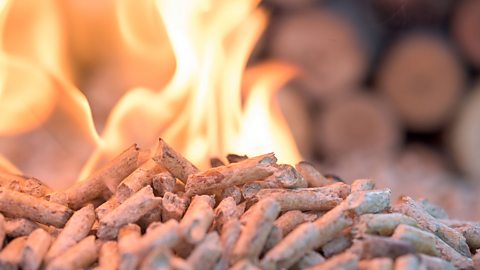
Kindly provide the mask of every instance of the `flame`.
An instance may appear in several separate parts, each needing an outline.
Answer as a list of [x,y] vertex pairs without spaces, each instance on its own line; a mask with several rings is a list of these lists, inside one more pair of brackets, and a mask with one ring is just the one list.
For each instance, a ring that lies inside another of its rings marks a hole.
[[[299,160],[300,156],[284,119],[272,100],[277,89],[296,72],[285,65],[270,63],[246,71],[251,82],[242,102],[242,76],[250,54],[267,23],[267,14],[262,10],[257,8],[258,1],[233,0],[229,1],[179,1],[157,0],[156,6],[163,22],[176,60],[176,71],[168,84],[164,89],[155,90],[143,88],[133,89],[122,98],[112,112],[102,136],[104,143],[103,148],[99,148],[84,171],[84,176],[98,163],[135,141],[144,146],[150,146],[156,136],[162,137],[200,167],[207,167],[208,157],[222,156],[228,153],[239,153],[253,155],[275,151],[281,162],[292,163]],[[119,19],[126,30],[124,34],[129,43],[138,44],[127,26],[128,22],[121,12]],[[125,11],[126,7],[121,7],[117,10]],[[119,6],[129,1],[120,1]]]
[[68,71],[63,54],[65,48],[62,43],[65,39],[58,9],[54,1],[23,0],[2,2],[2,11],[0,15],[0,35],[5,38],[1,40],[0,59],[0,137],[0,149],[5,161],[3,166],[10,170],[16,166],[25,173],[36,175],[49,184],[57,187],[70,184],[93,149],[100,141],[93,124],[87,100],[70,82]]
[[[268,14],[258,6],[260,0],[117,0],[103,6],[113,8],[116,20],[114,32],[119,31],[119,39],[114,38],[110,58],[126,59],[121,69],[130,67],[125,76],[121,75],[119,80],[137,78],[136,87],[121,90],[124,94],[112,109],[100,137],[96,131],[88,101],[73,83],[78,77],[78,67],[72,62],[84,56],[89,64],[109,50],[89,49],[88,31],[68,31],[64,23],[61,1],[3,0],[0,19],[0,73],[0,154],[0,168],[16,172],[16,166],[23,172],[39,177],[56,186],[65,186],[74,178],[83,179],[96,168],[134,142],[148,149],[160,136],[199,167],[207,167],[208,157],[220,157],[230,153],[253,155],[275,152],[281,163],[294,163],[300,159],[294,140],[275,100],[276,90],[297,72],[291,67],[273,61],[246,68],[249,56],[268,22]],[[129,74],[149,73],[144,78],[152,79],[150,66],[163,73],[156,75],[159,83],[155,85]],[[68,38],[81,41],[81,47],[68,47]],[[67,20],[82,19],[81,13],[73,13]],[[71,27],[78,27],[82,23],[74,20]],[[138,68],[138,63],[145,63],[144,68]],[[22,30],[14,34],[20,24]],[[74,38],[76,32],[83,36]],[[81,55],[68,55],[73,52]]]

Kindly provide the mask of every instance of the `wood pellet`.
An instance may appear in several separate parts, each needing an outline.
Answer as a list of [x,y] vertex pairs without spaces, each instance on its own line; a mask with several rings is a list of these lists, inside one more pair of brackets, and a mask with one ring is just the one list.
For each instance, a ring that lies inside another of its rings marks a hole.
[[[373,179],[359,179],[350,184],[329,180],[306,161],[290,165],[278,163],[273,153],[253,157],[230,155],[226,158],[230,163],[212,162],[212,169],[200,170],[161,139],[147,160],[138,158],[139,149],[135,146],[129,148],[85,180],[64,191],[52,191],[38,180],[15,175],[2,175],[4,180],[0,181],[0,269],[53,270],[93,269],[97,270],[204,269],[224,270],[229,269],[383,269],[387,270],[442,269],[473,269],[480,266],[480,222],[450,220],[444,210],[424,200],[417,200],[404,196],[395,201],[389,189],[376,189]],[[16,180],[15,185],[11,184],[10,178]]]

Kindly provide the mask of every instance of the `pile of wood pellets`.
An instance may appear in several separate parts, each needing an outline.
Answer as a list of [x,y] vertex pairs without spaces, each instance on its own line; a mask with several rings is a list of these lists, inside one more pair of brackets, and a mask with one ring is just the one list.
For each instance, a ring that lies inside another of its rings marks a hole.
[[406,195],[392,204],[389,189],[375,189],[374,181],[360,178],[349,185],[334,177],[326,177],[305,161],[292,166],[278,163],[273,153],[250,158],[236,155],[227,155],[228,165],[217,159],[212,159],[212,168],[203,172],[160,139],[153,149],[144,152],[133,145],[86,179],[63,191],[53,192],[36,179],[5,173],[0,173],[0,269],[52,270],[79,269],[115,270],[144,269],[216,269],[386,269],[480,269],[480,223],[448,219],[446,212],[425,200],[414,200]]

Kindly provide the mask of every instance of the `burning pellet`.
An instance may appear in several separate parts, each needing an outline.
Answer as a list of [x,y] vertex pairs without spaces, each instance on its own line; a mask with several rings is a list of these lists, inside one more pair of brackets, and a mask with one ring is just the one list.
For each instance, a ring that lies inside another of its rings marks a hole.
[[409,242],[393,238],[388,237],[376,236],[370,236],[365,236],[359,239],[355,239],[354,244],[351,250],[355,253],[359,255],[363,259],[370,259],[379,257],[383,257],[396,258],[403,255],[411,253],[415,251]]
[[235,200],[236,204],[239,204],[241,202],[242,198],[242,193],[240,188],[236,186],[232,186],[223,190],[221,194],[222,199],[229,197],[231,197]]
[[0,251],[3,247],[3,244],[6,236],[5,221],[5,220],[4,216],[0,213]]
[[395,264],[394,269],[397,270],[420,270],[421,268],[421,263],[419,259],[416,255],[409,254],[400,257],[395,260]]
[[203,241],[198,244],[187,259],[187,263],[195,267],[195,269],[202,270],[207,270],[212,269],[218,259],[221,255],[222,249],[219,236],[217,232],[210,232],[203,240]]
[[421,262],[425,265],[427,269],[432,269],[455,270],[456,268],[450,263],[449,262],[437,257],[430,256],[422,254],[420,254]]
[[295,165],[296,170],[300,173],[307,182],[309,187],[320,187],[328,185],[335,183],[335,181],[332,181],[327,179],[310,163],[306,161],[301,161]]
[[0,189],[0,212],[10,217],[25,218],[45,224],[53,225],[57,227],[63,227],[72,214],[72,210],[63,205],[51,202],[26,194],[1,188]]
[[98,252],[96,243],[95,242],[95,236],[92,235],[85,238],[76,244],[65,251],[62,255],[57,257],[46,265],[46,270],[70,270],[81,269],[90,266],[94,262],[95,262],[98,256],[97,252]]
[[157,162],[165,168],[175,177],[186,183],[189,176],[198,172],[198,168],[176,151],[174,150],[168,145],[160,137],[154,152],[153,160]]
[[153,160],[149,160],[143,164],[135,170],[129,175],[121,181],[116,190],[115,194],[118,201],[122,202],[139,190],[147,185],[152,184],[152,180],[153,176],[165,170],[165,169]]
[[2,187],[19,192],[28,194],[32,196],[38,197],[42,197],[51,192],[51,189],[39,180],[35,178],[27,177],[19,175],[12,174],[0,171],[0,187]]
[[118,230],[121,226],[138,221],[145,214],[156,207],[161,204],[161,198],[154,197],[153,190],[150,186],[146,186],[130,197],[116,208],[104,216],[100,221],[99,227],[97,232],[97,236],[102,239],[111,239],[117,237]]
[[214,223],[213,227],[218,229],[220,231],[223,225],[227,222],[232,219],[237,219],[239,216],[237,209],[237,206],[234,199],[231,197],[227,197],[221,201],[215,209],[214,212]]
[[375,259],[360,261],[358,266],[359,270],[393,270],[393,260],[390,258],[373,258]]
[[375,186],[375,183],[370,179],[358,179],[354,181],[353,182],[351,185],[351,191],[352,193],[358,191],[364,191],[373,190]]
[[67,205],[73,209],[79,209],[86,203],[102,195],[107,189],[114,193],[120,182],[137,168],[138,164],[139,149],[136,145],[132,145],[118,156],[106,164],[106,165],[83,181],[77,183],[73,186],[62,192],[53,193],[50,197],[50,201],[56,202]]
[[229,153],[226,157],[227,161],[230,163],[237,163],[242,161],[248,159],[248,156],[244,155],[230,154]]
[[336,207],[312,223],[305,223],[300,225],[289,234],[277,245],[268,252],[261,261],[262,267],[266,269],[276,269],[289,268],[310,250],[318,248],[330,241],[342,231],[353,223],[353,214],[344,210],[344,205],[341,204]]
[[419,227],[423,229],[431,231],[460,253],[465,256],[470,257],[471,255],[470,251],[465,238],[462,234],[444,224],[440,222],[429,214],[422,206],[409,197],[403,196],[393,208],[395,212],[399,212],[411,217],[411,218],[415,219]]
[[266,178],[267,176],[272,175],[275,170],[274,166],[277,159],[275,157],[273,153],[263,155],[244,160],[240,162],[210,169],[205,171],[190,175],[185,186],[188,195],[192,195],[213,193],[215,191],[224,189],[231,186],[240,185],[257,180]]
[[307,181],[303,177],[293,166],[286,164],[281,164],[276,166],[276,169],[273,174],[266,179],[271,179],[271,181],[280,183],[283,188],[306,188],[308,185]]
[[162,199],[162,220],[165,222],[171,219],[175,220],[180,221],[186,210],[191,200],[186,196],[180,196],[176,194],[170,192],[166,192]]
[[22,252],[21,261],[21,268],[24,270],[35,270],[39,269],[42,263],[43,259],[49,248],[52,241],[52,238],[49,233],[44,230],[40,228],[32,232],[28,237],[25,244]]
[[261,269],[256,266],[250,261],[246,259],[243,259],[234,264],[231,268],[228,269],[233,270],[259,270]]
[[243,196],[246,200],[253,199],[254,197],[260,190],[265,189],[279,188],[281,187],[280,183],[271,181],[265,181],[261,180],[263,181],[256,181],[249,183],[243,185],[241,189],[242,194]]
[[164,248],[158,248],[154,250],[153,250],[146,256],[141,265],[140,270],[168,270],[172,269],[171,264],[171,259],[172,255],[170,251]]
[[173,192],[175,187],[176,181],[176,179],[172,176],[170,172],[165,171],[157,174],[152,177],[152,186],[154,190],[155,194],[155,195],[163,197],[166,192]]
[[343,234],[336,237],[327,243],[322,247],[322,251],[325,257],[329,258],[336,254],[338,254],[344,251],[353,244],[352,243],[351,235],[347,233],[348,234]]
[[111,197],[106,201],[95,209],[95,211],[96,215],[99,220],[101,219],[107,214],[120,205],[120,204],[116,197],[114,195]]
[[94,210],[93,205],[90,204],[75,212],[66,224],[64,228],[60,233],[53,243],[45,257],[45,260],[48,262],[60,255],[66,250],[87,236],[95,220],[95,214]]
[[0,253],[0,269],[5,270],[11,270],[9,269],[15,270],[19,268],[22,257],[22,252],[25,244],[27,240],[27,236],[23,236],[13,239]]
[[347,185],[342,183],[339,185],[333,185],[324,187],[314,188],[284,189],[264,189],[259,191],[254,197],[259,200],[266,198],[273,198],[277,200],[281,207],[281,211],[298,210],[304,211],[313,210],[318,210],[322,211],[329,210],[333,208],[342,202],[340,195],[344,193],[343,189],[349,189]]
[[182,220],[180,221],[179,230],[180,235],[190,244],[195,244],[201,241],[205,236],[214,219],[214,212],[213,207],[215,203],[212,197],[205,195],[198,195],[193,198]]
[[119,266],[120,257],[119,256],[118,243],[114,241],[108,241],[104,243],[103,244],[99,253],[99,257],[98,262],[99,260],[99,265],[98,269],[101,270],[117,270]]
[[12,238],[14,238],[22,236],[27,236],[32,232],[40,226],[38,224],[27,219],[21,218],[14,218],[12,219],[6,219],[4,225],[6,235]]
[[251,208],[251,212],[245,225],[242,230],[237,242],[234,247],[232,254],[232,262],[234,263],[242,259],[257,259],[261,252],[267,239],[269,233],[273,225],[274,220],[276,219],[280,212],[280,206],[278,202],[271,198],[266,198],[258,202]]
[[305,269],[322,263],[326,260],[325,259],[321,254],[313,250],[308,252],[291,268],[294,270],[298,270]]
[[312,267],[308,268],[310,270],[334,270],[338,269],[347,270],[357,270],[357,267],[359,259],[357,255],[347,252],[346,252],[336,255],[322,263]]
[[434,256],[440,257],[452,263],[456,268],[466,269],[472,266],[472,260],[469,258],[464,256],[457,251],[441,239],[435,235],[429,232],[425,231],[406,225],[399,225],[392,236],[392,238],[397,239],[403,240],[408,242],[419,252]]
[[136,224],[129,224],[120,228],[118,235],[119,264],[119,270],[125,270],[134,269],[138,263],[139,259],[135,249],[138,244],[138,240],[140,239],[141,233],[141,228]]
[[345,200],[347,208],[352,211],[359,215],[370,213],[378,213],[390,206],[390,200],[391,192],[388,188],[383,190],[359,191],[351,193]]
[[239,219],[231,219],[226,222],[223,226],[221,230],[220,238],[222,250],[222,253],[219,260],[215,266],[213,270],[223,270],[228,269],[232,250],[233,250],[235,244],[241,231],[241,227]]
[[355,226],[356,231],[361,234],[365,233],[372,234],[378,234],[384,236],[388,236],[392,235],[396,227],[400,224],[404,224],[412,226],[418,226],[415,220],[409,217],[399,213],[386,213],[384,214],[367,214],[360,216],[360,220]]

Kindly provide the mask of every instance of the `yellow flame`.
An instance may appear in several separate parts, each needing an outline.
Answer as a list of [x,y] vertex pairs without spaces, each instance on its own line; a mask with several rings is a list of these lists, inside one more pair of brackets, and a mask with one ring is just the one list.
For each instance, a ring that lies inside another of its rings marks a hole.
[[[80,180],[86,177],[90,172],[134,141],[147,148],[160,136],[200,167],[206,167],[209,157],[222,156],[228,153],[255,155],[267,152],[276,152],[281,162],[292,163],[300,159],[293,139],[274,99],[276,90],[296,72],[291,67],[272,62],[247,69],[247,61],[268,20],[266,12],[258,7],[259,0],[115,0],[116,26],[123,38],[113,50],[139,59],[130,69],[130,73],[138,74],[138,63],[144,63],[155,68],[155,73],[148,69],[142,70],[150,78],[159,71],[158,84],[137,82],[138,87],[127,91],[113,108],[100,138],[96,133],[88,101],[73,83],[73,77],[79,76],[72,61],[77,56],[68,54],[78,52],[78,48],[67,47],[69,33],[61,11],[65,6],[55,0],[34,0],[10,1],[0,0],[0,120],[0,169],[18,173],[16,166],[25,173],[36,176],[57,187],[69,185],[81,169]],[[82,55],[91,51],[97,53],[109,50],[87,50],[80,49]],[[147,88],[140,85],[163,85],[157,89]],[[76,13],[69,20],[83,18]],[[88,56],[90,60],[98,57]]]
[[[184,0],[178,1],[158,0],[156,4],[176,59],[176,70],[170,82],[164,89],[156,90],[141,88],[134,89],[125,95],[111,113],[102,137],[104,142],[103,148],[99,148],[84,170],[84,176],[97,164],[133,141],[148,147],[159,135],[200,167],[207,167],[208,157],[224,155],[231,152],[253,155],[273,151],[277,153],[281,162],[294,162],[300,159],[295,143],[281,114],[272,102],[275,92],[294,72],[290,67],[272,63],[251,69],[248,73],[252,82],[244,97],[245,101],[242,105],[242,94],[241,90],[243,75],[250,53],[267,23],[267,14],[257,7],[259,1],[232,0],[228,1],[213,0],[199,1]],[[120,7],[118,15],[125,37],[129,43],[138,44],[128,26],[130,22],[125,16],[126,7]],[[120,6],[129,1],[119,1]]]
[[55,186],[65,186],[72,183],[81,167],[100,140],[95,130],[86,98],[70,82],[65,55],[65,31],[62,27],[59,10],[54,1],[45,1],[26,0],[2,3],[3,8],[0,18],[0,36],[5,37],[1,40],[0,59],[0,151],[9,161],[9,168],[15,165],[25,173],[36,176]]
[[7,159],[4,156],[0,155],[0,172],[6,172],[16,174],[21,174],[20,170],[13,164]]

